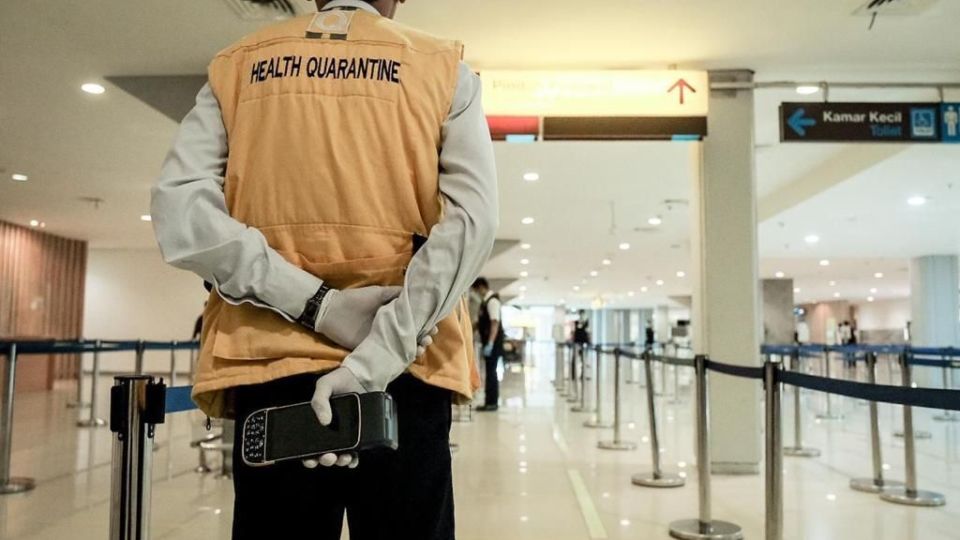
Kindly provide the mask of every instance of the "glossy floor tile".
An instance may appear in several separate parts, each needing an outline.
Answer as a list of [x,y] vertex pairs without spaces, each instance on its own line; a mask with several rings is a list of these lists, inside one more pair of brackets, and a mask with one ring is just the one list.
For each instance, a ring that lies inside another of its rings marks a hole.
[[[496,413],[473,413],[471,422],[454,422],[453,429],[458,535],[459,540],[551,540],[667,538],[670,521],[697,516],[697,482],[688,369],[681,369],[675,386],[673,369],[666,370],[666,395],[657,398],[663,469],[687,477],[687,486],[661,490],[632,486],[629,476],[652,467],[643,385],[631,381],[624,385],[622,438],[638,444],[636,451],[598,450],[597,442],[612,437],[612,430],[584,428],[588,414],[571,412],[566,399],[558,399],[551,383],[554,371],[553,345],[538,344],[524,367],[510,366],[504,374],[504,406]],[[875,496],[849,490],[849,478],[870,474],[867,407],[851,399],[833,399],[831,409],[844,415],[843,420],[825,421],[814,418],[827,407],[822,394],[802,393],[805,443],[824,452],[818,459],[784,458],[784,538],[819,540],[941,540],[957,538],[960,527],[960,424],[934,422],[935,411],[915,410],[916,429],[930,431],[932,438],[917,441],[917,464],[920,487],[947,495],[945,508],[911,508],[882,502]],[[100,539],[108,536],[111,437],[107,429],[88,430],[75,427],[79,411],[65,407],[72,394],[71,390],[16,396],[13,475],[36,477],[39,486],[31,493],[0,497],[0,539]],[[233,492],[229,480],[195,473],[199,455],[188,443],[203,433],[201,416],[189,413],[172,416],[157,432],[158,450],[154,455],[152,534],[157,539],[229,539]],[[742,525],[746,538],[763,538],[763,476],[713,476],[713,517]],[[903,443],[890,434],[902,425],[900,408],[879,406],[887,478],[903,479]],[[784,440],[792,443],[792,389],[784,393]],[[663,371],[656,369],[656,388],[661,388]],[[608,398],[602,406],[607,417],[613,406]],[[881,367],[881,377],[897,376]],[[105,398],[99,410],[107,411]]]

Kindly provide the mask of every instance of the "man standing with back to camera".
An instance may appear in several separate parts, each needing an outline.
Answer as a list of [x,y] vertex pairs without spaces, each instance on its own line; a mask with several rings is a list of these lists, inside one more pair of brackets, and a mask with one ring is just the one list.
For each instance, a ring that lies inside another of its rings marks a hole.
[[330,395],[386,390],[394,397],[399,417],[399,450],[381,455],[326,454],[310,460],[251,469],[239,458],[240,440],[235,441],[233,538],[339,539],[345,510],[352,540],[455,538],[449,438],[451,398],[469,399],[477,386],[470,321],[462,298],[490,253],[497,224],[497,190],[492,144],[481,105],[479,80],[461,61],[463,47],[392,22],[401,0],[317,0],[318,14],[286,21],[254,33],[218,54],[209,66],[209,80],[183,123],[153,192],[152,211],[156,235],[166,262],[194,272],[215,286],[205,309],[201,353],[192,397],[208,416],[234,418],[240,424],[257,409],[311,401],[321,424],[331,422]]

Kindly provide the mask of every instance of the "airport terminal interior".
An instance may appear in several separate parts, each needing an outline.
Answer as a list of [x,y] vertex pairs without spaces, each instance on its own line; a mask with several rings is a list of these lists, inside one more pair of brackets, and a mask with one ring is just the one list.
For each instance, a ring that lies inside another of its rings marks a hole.
[[[960,215],[960,3],[953,0],[610,0],[407,0],[399,5],[396,22],[464,43],[463,60],[477,76],[496,163],[500,226],[481,274],[501,301],[502,355],[492,357],[479,329],[469,352],[476,391],[449,411],[456,535],[459,540],[735,539],[798,540],[949,540],[960,536]],[[5,0],[0,12],[0,539],[232,539],[236,421],[209,417],[188,399],[201,358],[201,315],[212,296],[199,276],[165,263],[155,234],[150,195],[178,129],[208,78],[210,59],[241,38],[271,24],[313,20],[317,5],[305,0],[200,0],[56,2]],[[488,295],[463,290],[473,324],[492,315]],[[278,60],[253,72],[254,80],[295,75]],[[166,396],[144,391],[142,374],[166,385]],[[490,374],[500,386],[499,401],[489,408]],[[336,0],[333,5],[355,10],[358,0]],[[330,33],[319,41],[351,43]]]

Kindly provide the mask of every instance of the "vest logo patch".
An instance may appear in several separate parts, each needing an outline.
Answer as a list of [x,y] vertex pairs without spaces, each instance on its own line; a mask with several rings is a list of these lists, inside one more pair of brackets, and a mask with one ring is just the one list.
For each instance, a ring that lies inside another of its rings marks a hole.
[[308,33],[329,34],[348,34],[355,11],[332,10],[318,13],[313,19],[308,29]]

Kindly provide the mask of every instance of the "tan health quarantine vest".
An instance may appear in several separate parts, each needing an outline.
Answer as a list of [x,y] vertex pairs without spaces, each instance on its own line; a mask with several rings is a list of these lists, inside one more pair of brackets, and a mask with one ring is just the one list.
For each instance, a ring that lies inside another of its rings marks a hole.
[[[218,54],[209,67],[209,82],[221,108],[229,146],[224,188],[228,208],[234,219],[261,230],[270,246],[290,262],[323,279],[334,289],[375,285],[401,285],[415,249],[442,217],[442,208],[438,185],[441,126],[449,114],[463,49],[459,42],[442,40],[362,10],[346,8],[298,18],[259,31]],[[225,389],[296,375],[331,370],[344,359],[348,351],[268,310],[245,304],[235,307],[213,292],[207,302],[193,399],[210,417],[231,417],[233,413]],[[427,383],[469,398],[479,383],[473,359],[472,327],[465,303],[461,301],[454,313],[440,322],[434,344],[407,371]]]

